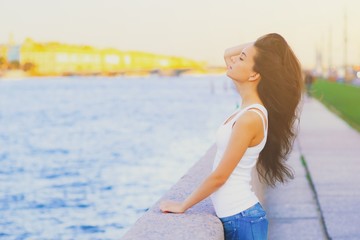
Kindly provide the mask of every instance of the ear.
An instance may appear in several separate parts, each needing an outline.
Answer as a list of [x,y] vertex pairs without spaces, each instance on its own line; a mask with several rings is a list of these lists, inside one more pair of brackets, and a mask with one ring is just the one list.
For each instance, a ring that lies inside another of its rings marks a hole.
[[251,76],[250,74],[249,81],[255,81],[259,79],[260,79],[260,74],[258,73],[253,73]]

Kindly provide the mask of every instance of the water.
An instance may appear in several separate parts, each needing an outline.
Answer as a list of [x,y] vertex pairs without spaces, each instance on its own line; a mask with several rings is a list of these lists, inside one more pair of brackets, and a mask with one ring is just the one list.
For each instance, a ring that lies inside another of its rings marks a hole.
[[234,110],[239,99],[230,80],[223,76],[214,76],[192,77],[186,76],[177,78],[154,77],[134,78],[119,77],[115,78],[85,77],[51,78],[35,78],[20,80],[0,80],[0,239],[119,239],[140,216],[150,207],[201,157],[214,141],[217,127]]

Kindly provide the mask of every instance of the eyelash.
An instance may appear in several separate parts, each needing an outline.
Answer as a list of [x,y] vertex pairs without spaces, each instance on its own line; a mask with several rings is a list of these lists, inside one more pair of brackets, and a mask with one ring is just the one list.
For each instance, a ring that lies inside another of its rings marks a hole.
[[242,61],[244,60],[240,57],[238,58]]

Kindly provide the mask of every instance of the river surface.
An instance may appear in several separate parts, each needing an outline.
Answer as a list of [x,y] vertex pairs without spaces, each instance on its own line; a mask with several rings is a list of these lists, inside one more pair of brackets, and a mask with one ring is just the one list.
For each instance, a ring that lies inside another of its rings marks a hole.
[[163,77],[153,76],[149,77],[80,77],[34,78],[14,80],[0,79],[0,239],[119,239],[144,212],[149,208],[194,165],[213,143],[218,126],[234,111],[240,100],[230,80],[224,76],[197,76]]

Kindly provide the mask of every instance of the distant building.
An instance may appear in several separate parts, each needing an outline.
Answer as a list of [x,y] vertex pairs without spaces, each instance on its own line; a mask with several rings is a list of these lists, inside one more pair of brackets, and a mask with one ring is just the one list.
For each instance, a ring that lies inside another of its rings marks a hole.
[[61,75],[82,74],[86,75],[95,74],[126,74],[157,71],[178,70],[184,70],[189,69],[203,71],[206,63],[199,62],[185,58],[161,55],[156,54],[132,51],[126,52],[111,48],[104,49],[100,49],[89,46],[63,44],[55,42],[45,43],[39,43],[27,38],[21,46],[14,46],[8,49],[8,60],[18,60],[21,66],[31,66],[31,70],[34,75]]
[[1,58],[7,61],[7,53],[8,49],[7,46],[3,45],[0,45],[0,58]]
[[7,50],[7,61],[10,62],[20,62],[20,52],[21,46],[19,45],[11,45],[13,46],[9,46]]

